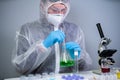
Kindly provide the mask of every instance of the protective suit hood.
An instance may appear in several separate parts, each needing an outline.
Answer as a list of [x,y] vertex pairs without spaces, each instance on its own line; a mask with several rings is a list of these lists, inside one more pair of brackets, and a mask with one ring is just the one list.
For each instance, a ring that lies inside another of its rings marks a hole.
[[70,1],[68,0],[41,0],[40,3],[40,23],[45,26],[45,25],[48,26],[49,24],[49,23],[46,16],[47,14],[48,8],[54,4],[59,3],[61,3],[65,5],[67,9],[66,14],[65,12],[64,19],[65,19],[69,12],[70,8]]

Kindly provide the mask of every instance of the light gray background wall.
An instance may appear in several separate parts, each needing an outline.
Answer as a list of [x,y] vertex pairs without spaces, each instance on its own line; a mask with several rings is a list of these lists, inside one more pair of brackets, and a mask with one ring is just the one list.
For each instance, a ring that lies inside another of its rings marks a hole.
[[[120,37],[119,39],[120,31],[120,0],[71,0],[71,9],[70,13],[67,18],[68,21],[73,22],[78,25],[82,28],[85,34],[86,44],[86,48],[89,53],[91,56],[93,61],[93,65],[92,67],[93,69],[97,69],[98,67],[97,60],[98,62],[98,56],[97,52],[98,48],[98,45],[100,41],[100,37],[98,31],[96,27],[96,23],[101,23],[105,36],[110,38],[112,41],[110,45],[109,44],[109,48],[114,48],[118,50],[116,54],[112,57],[116,60],[115,66],[116,66],[120,67],[120,60],[119,62],[120,56],[120,43],[119,45]],[[20,74],[16,72],[14,68],[11,63],[11,56],[15,41],[14,42],[16,30],[22,25],[27,22],[29,22],[39,19],[39,0],[0,0],[0,79],[1,79],[20,76]]]

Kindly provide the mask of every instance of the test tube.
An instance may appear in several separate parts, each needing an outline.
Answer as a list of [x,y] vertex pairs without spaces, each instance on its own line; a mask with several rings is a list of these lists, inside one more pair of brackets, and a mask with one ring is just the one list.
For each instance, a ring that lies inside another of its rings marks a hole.
[[75,68],[74,66],[75,70],[75,73],[78,73],[78,51],[76,50],[74,51],[75,61]]
[[[67,62],[66,55],[66,48],[65,43],[65,39],[64,39],[62,44],[63,48],[63,53],[62,51],[63,55],[63,59],[66,63]],[[64,32],[62,29],[61,30]]]

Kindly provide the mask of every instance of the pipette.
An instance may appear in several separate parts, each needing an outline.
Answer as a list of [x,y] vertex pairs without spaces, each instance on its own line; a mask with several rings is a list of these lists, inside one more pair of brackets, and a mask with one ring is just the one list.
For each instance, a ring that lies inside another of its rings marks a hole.
[[[62,55],[61,53],[62,57],[61,55],[60,67],[61,66],[65,65],[62,63],[67,63],[67,59],[65,58],[67,58],[66,53],[66,48],[65,44],[65,40],[64,38],[62,45]],[[63,32],[62,28],[61,29]]]
[[64,60],[66,64],[67,63],[66,54],[66,50],[65,43],[65,39],[63,42],[63,62]]
[[[55,72],[56,74],[59,73],[60,66],[59,61],[60,63],[60,50],[58,42],[55,44],[55,53],[56,61],[55,68]],[[58,30],[58,27],[54,27],[54,31]]]

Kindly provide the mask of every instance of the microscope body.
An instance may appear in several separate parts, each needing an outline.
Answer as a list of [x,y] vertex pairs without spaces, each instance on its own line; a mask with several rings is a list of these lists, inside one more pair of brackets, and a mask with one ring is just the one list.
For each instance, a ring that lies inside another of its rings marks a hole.
[[100,58],[98,62],[101,68],[101,72],[106,73],[110,72],[110,65],[113,65],[115,62],[113,58],[112,59],[113,54],[118,50],[114,49],[109,49],[106,47],[110,44],[111,40],[108,38],[104,37],[104,36],[100,23],[96,24],[101,38],[100,44],[99,42],[98,53]]
[[113,54],[117,51],[114,49],[108,49],[107,46],[111,41],[110,39],[106,38],[102,38],[100,43],[99,46],[98,52],[100,59],[99,60],[99,64],[101,68],[101,72],[105,73],[110,72],[110,65],[113,65],[115,62],[113,58],[112,59]]

